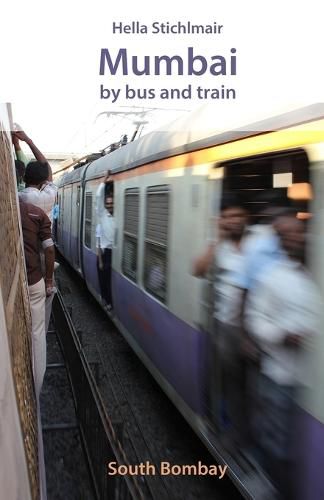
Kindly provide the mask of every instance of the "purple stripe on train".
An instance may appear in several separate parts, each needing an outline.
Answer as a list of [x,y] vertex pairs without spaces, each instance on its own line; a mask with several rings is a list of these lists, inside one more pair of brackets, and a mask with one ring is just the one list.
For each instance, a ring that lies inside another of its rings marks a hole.
[[[205,334],[196,330],[178,318],[165,307],[126,278],[113,271],[113,297],[115,314],[128,331],[135,339],[156,367],[177,392],[195,412],[202,413],[203,406],[201,385],[203,380],[202,361],[205,339]],[[85,278],[94,289],[99,293],[95,254],[84,247],[84,260]]]
[[78,238],[70,234],[65,231],[62,231],[62,241],[59,241],[59,249],[62,253],[68,262],[76,269],[80,268],[79,255],[78,256],[79,248],[79,242]]
[[88,247],[83,246],[83,264],[84,278],[89,286],[90,285],[100,296],[100,290],[98,277],[97,266],[97,257],[95,253],[87,248]]
[[[175,316],[157,301],[119,273],[113,272],[113,292],[115,313],[121,322],[138,343],[164,377],[189,406],[197,413],[204,414],[205,404],[205,381],[208,374],[206,370],[207,339],[205,334],[194,329]],[[292,479],[296,485],[296,500],[324,500],[324,425],[302,409],[299,420],[300,430],[296,444],[296,459],[297,467]],[[93,290],[100,294],[96,263],[96,254],[92,251],[83,246],[84,266],[84,277]],[[75,261],[75,252],[78,245],[71,243],[70,262]]]
[[301,500],[324,500],[324,424],[305,411],[300,409],[299,424],[300,432],[298,435],[298,441],[297,445],[298,453],[296,456],[297,466],[297,471],[295,479],[295,484],[297,484],[296,499]]

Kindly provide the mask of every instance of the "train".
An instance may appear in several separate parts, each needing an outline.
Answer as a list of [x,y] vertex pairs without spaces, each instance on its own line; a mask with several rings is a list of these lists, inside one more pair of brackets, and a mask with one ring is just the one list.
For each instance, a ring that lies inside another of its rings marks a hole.
[[[220,445],[219,441],[206,423],[208,411],[208,363],[210,316],[210,280],[195,278],[192,274],[192,261],[206,248],[206,241],[216,238],[215,223],[224,192],[237,191],[246,204],[253,219],[261,208],[256,193],[278,190],[296,200],[302,217],[312,213],[311,226],[312,238],[308,250],[310,266],[320,289],[324,291],[323,247],[324,241],[324,104],[316,104],[223,131],[216,130],[216,115],[208,110],[210,127],[206,127],[206,108],[197,111],[166,128],[152,132],[64,175],[58,180],[58,196],[59,214],[56,230],[56,244],[59,251],[86,283],[91,293],[102,304],[96,264],[96,190],[110,169],[114,193],[115,240],[112,255],[112,291],[114,308],[111,317],[130,345],[175,405],[215,457],[229,464],[230,475],[246,498],[263,498],[254,491],[256,481],[250,478],[261,477],[263,486],[268,483],[255,463],[242,463]],[[324,437],[324,401],[322,390],[324,375],[324,337],[319,335],[318,344],[311,361],[318,382],[303,397],[300,403],[304,429],[308,437],[301,458],[303,474],[296,476],[303,500],[324,498],[324,482],[320,467],[324,462],[324,448],[317,445]]]

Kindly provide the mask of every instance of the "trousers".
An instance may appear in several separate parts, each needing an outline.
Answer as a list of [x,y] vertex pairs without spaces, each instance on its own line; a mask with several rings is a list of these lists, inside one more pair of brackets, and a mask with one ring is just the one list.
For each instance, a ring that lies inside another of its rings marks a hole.
[[210,406],[213,417],[211,418],[221,427],[228,427],[236,442],[240,442],[244,434],[244,377],[240,352],[241,338],[241,331],[239,327],[233,326],[214,319],[214,329],[211,340],[210,365]]
[[38,401],[46,368],[46,343],[45,320],[45,298],[46,300],[45,284],[43,278],[40,281],[33,285],[29,286],[29,293],[32,322],[32,339],[33,371],[36,396]]
[[99,267],[99,259],[97,259],[97,269],[100,288],[102,299],[108,304],[112,304],[111,281],[111,275],[112,249],[104,248],[106,249],[102,249],[102,257],[103,267],[101,270]]
[[32,323],[32,364],[35,388],[37,409],[38,431],[38,455],[39,467],[40,489],[40,500],[46,500],[46,478],[44,456],[42,430],[40,408],[40,394],[46,369],[46,346],[45,313],[45,302],[46,298],[45,283],[43,279],[33,285],[29,286],[29,294]]

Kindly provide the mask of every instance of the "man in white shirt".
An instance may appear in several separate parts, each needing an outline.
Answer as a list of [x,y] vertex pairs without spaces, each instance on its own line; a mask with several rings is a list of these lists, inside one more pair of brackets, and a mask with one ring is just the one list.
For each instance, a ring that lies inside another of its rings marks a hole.
[[[55,201],[58,188],[54,185],[51,167],[45,157],[23,130],[12,132],[16,155],[20,160],[25,161],[25,157],[19,145],[19,141],[24,141],[30,148],[36,159],[35,161],[30,161],[26,166],[24,178],[26,186],[23,190],[18,193],[20,201],[34,205],[43,210],[50,220],[52,225],[53,220],[53,216],[52,212]],[[45,307],[46,318],[45,321],[46,333],[48,329],[55,289],[54,284],[54,276],[53,276],[51,289],[54,292],[46,298]],[[44,270],[44,254],[41,252],[42,266]]]
[[113,250],[115,227],[115,221],[113,215],[114,208],[113,189],[113,185],[109,179],[110,173],[108,170],[104,182],[100,183],[96,195],[97,222],[96,232],[97,266],[98,276],[102,300],[106,309],[110,311],[113,305],[112,299],[111,284],[112,248]]
[[320,314],[322,301],[319,293],[308,271],[304,266],[305,246],[305,223],[296,218],[296,213],[292,212],[281,217],[279,238],[284,252],[282,258],[272,263],[258,277],[258,283],[251,289],[246,306],[246,325],[249,333],[257,342],[261,351],[261,372],[259,388],[262,412],[259,424],[259,444],[264,456],[264,465],[284,498],[294,498],[291,488],[293,482],[291,476],[294,456],[292,446],[295,437],[294,420],[296,391],[303,386],[312,384],[306,364],[307,353],[315,337],[320,331]]
[[30,161],[26,166],[24,179],[26,186],[23,190],[19,192],[19,198],[23,201],[37,206],[43,210],[52,222],[52,210],[54,205],[57,192],[57,188],[53,183],[53,179],[51,167],[46,159],[39,149],[35,145],[25,132],[21,131],[17,131],[12,133],[16,154],[19,159],[25,162],[26,159],[19,145],[19,140],[27,143],[35,157],[36,161]]
[[[215,268],[214,285],[214,327],[211,336],[211,357],[209,371],[210,387],[211,391],[209,403],[212,407],[211,411],[213,420],[220,418],[215,414],[217,407],[225,406],[226,410],[221,412],[230,419],[230,430],[227,434],[231,446],[238,445],[242,435],[243,402],[242,397],[242,372],[241,353],[242,331],[241,327],[243,291],[241,287],[242,277],[245,263],[244,248],[246,242],[245,233],[248,217],[246,209],[234,195],[228,194],[222,202],[218,231],[218,243],[210,244],[205,253],[195,261],[193,272],[194,276],[204,276],[214,263]],[[217,399],[215,387],[216,382],[219,388],[219,374],[221,378],[221,389]]]

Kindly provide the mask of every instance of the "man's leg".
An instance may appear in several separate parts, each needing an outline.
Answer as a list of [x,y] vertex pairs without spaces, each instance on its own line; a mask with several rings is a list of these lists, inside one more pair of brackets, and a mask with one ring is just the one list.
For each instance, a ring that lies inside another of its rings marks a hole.
[[99,267],[99,259],[97,256],[97,266],[98,278],[100,290],[101,297],[104,302],[106,302],[105,283],[105,275],[106,273],[104,265],[104,252],[103,250],[102,257],[103,263],[103,267],[101,270]]
[[32,322],[32,342],[33,364],[33,369],[36,397],[38,403],[46,367],[46,343],[45,320],[45,300],[46,296],[45,289],[45,284],[43,278],[39,282],[29,287],[29,293]]
[[[46,296],[45,305],[45,333],[47,333],[49,325],[51,314],[52,308],[52,304],[54,297],[54,292],[51,296],[47,297]],[[45,256],[43,251],[41,251],[40,254],[42,273],[45,279],[46,274],[45,267]],[[54,273],[52,277],[53,281],[53,287],[55,287],[55,282]],[[56,263],[54,263],[58,266],[60,264]]]
[[56,291],[56,286],[54,275],[53,276],[53,287],[55,291],[49,296],[46,297],[45,304],[45,332],[47,333],[49,325],[52,309],[52,305],[53,301]]
[[113,305],[112,296],[111,286],[112,272],[112,250],[110,249],[106,249],[107,259],[107,270],[106,281],[106,285],[107,303]]
[[229,433],[235,446],[241,446],[243,443],[244,429],[245,429],[243,401],[243,378],[242,361],[240,355],[240,328],[227,324],[221,324],[222,339],[223,345],[222,357],[221,361],[222,365],[222,373],[223,395],[226,408],[230,422]]
[[219,337],[220,333],[220,323],[215,319],[213,319],[212,327],[208,337],[208,350],[207,354],[208,364],[208,415],[215,429],[222,430],[225,424],[224,405],[222,394],[221,379],[221,358]]
[[102,291],[103,297],[106,302],[108,305],[112,305],[111,286],[111,270],[112,250],[110,249],[104,249],[103,255],[102,257],[103,261],[102,284]]
[[262,449],[264,453],[264,464],[267,471],[281,494],[286,500],[295,498],[292,492],[293,485],[292,476],[292,469],[294,464],[293,447],[293,442],[295,438],[295,423],[296,405],[294,401],[295,389],[293,386],[281,386],[262,374],[260,380],[260,388],[263,407],[260,423],[261,431],[260,439]]
[[46,478],[44,457],[43,442],[41,419],[39,400],[45,372],[46,368],[46,342],[45,319],[45,300],[46,296],[44,279],[29,287],[30,306],[32,321],[32,348],[33,370],[37,406],[38,434],[38,453],[39,469],[40,491],[40,500],[46,500]]

